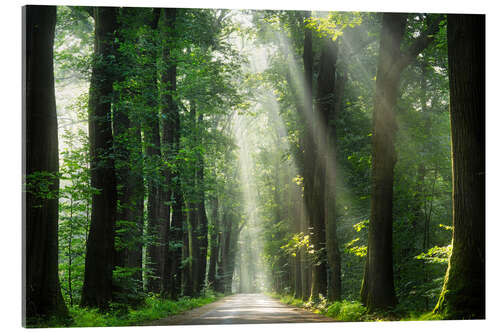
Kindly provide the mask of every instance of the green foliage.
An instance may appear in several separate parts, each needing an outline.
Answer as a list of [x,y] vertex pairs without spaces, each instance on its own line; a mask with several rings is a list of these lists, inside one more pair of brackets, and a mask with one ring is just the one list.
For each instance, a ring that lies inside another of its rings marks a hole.
[[429,263],[436,263],[447,264],[452,251],[452,246],[451,244],[443,247],[437,246],[431,247],[433,248],[428,249],[428,251],[415,256],[415,259],[422,260],[424,260]]
[[63,296],[70,305],[79,303],[83,281],[86,243],[90,221],[90,211],[92,194],[97,191],[90,186],[90,175],[88,149],[88,136],[81,130],[76,134],[70,131],[65,131],[63,137],[66,148],[61,152],[62,164],[60,168],[61,176],[61,187],[59,205],[59,266],[61,287]]
[[326,310],[325,315],[337,319],[341,321],[362,321],[365,314],[366,314],[367,310],[362,304],[358,302],[348,301],[345,300],[340,302],[336,302],[329,306]]
[[280,302],[297,307],[301,307],[314,312],[322,314],[340,321],[362,321],[366,319],[367,309],[360,302],[343,300],[339,302],[330,303],[321,295],[317,302],[310,300],[305,302],[290,295],[281,295],[274,293],[268,295],[274,298],[279,298]]
[[328,12],[327,17],[317,17],[313,16],[306,21],[306,27],[318,32],[319,37],[327,37],[335,40],[343,34],[343,30],[347,28],[353,28],[360,25],[362,22],[362,14],[358,12]]
[[150,295],[145,300],[143,305],[139,308],[133,309],[122,304],[112,304],[109,311],[104,314],[97,309],[93,309],[83,308],[76,306],[70,308],[70,313],[74,322],[72,327],[99,327],[122,326],[131,326],[150,321],[163,318],[196,308],[210,303],[215,301],[217,297],[210,295],[205,297],[193,298],[182,298],[177,301],[170,300],[161,298],[156,295]]

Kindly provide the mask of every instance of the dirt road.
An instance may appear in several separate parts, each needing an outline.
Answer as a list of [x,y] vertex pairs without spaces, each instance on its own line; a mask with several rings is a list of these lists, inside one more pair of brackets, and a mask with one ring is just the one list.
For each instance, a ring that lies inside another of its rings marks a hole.
[[222,325],[226,324],[289,323],[320,322],[333,322],[333,319],[298,308],[282,304],[277,300],[261,294],[238,294],[229,296],[215,302],[182,314],[143,324],[149,326],[178,325]]

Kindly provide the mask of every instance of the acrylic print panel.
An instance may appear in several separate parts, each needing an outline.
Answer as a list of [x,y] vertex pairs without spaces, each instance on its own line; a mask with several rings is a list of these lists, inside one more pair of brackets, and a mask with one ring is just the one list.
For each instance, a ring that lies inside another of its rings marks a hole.
[[[157,7],[28,6],[24,8],[24,201],[24,324],[28,327],[83,327],[311,323],[334,329],[342,322],[484,318],[484,261],[469,258],[484,258],[484,178],[474,181],[466,193],[477,192],[468,203],[479,223],[470,224],[465,212],[455,205],[451,195],[453,184],[484,173],[484,140],[474,146],[474,156],[452,154],[451,145],[468,145],[472,141],[465,133],[484,129],[484,15],[446,16],[442,14],[339,10],[333,8],[223,9],[231,6]],[[454,108],[467,108],[473,96],[479,96],[473,114],[477,122],[453,122]],[[477,92],[469,96],[453,84],[474,80]],[[472,173],[452,174],[452,159],[454,166],[474,164]],[[469,59],[472,72],[466,73],[454,59]],[[467,251],[455,244],[473,244]],[[470,236],[463,240],[457,230]],[[467,299],[467,307],[456,300]],[[454,270],[471,273],[454,275]]]

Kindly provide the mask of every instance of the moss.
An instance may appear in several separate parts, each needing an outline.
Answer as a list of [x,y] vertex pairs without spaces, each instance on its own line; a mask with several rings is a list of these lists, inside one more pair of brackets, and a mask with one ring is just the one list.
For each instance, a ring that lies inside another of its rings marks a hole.
[[443,319],[485,319],[484,298],[483,291],[481,287],[484,283],[482,280],[470,280],[465,278],[465,276],[471,276],[465,272],[458,272],[451,267],[447,272],[444,281],[443,288],[433,313],[439,316]]

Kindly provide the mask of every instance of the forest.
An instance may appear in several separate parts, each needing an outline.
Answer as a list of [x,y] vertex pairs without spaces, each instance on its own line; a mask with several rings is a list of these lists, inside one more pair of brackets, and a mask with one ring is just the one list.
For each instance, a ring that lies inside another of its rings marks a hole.
[[35,6],[23,7],[23,138],[23,325],[29,327],[128,326],[185,311],[233,294],[267,294],[284,302],[345,321],[485,319],[485,14],[452,14],[166,8]]

